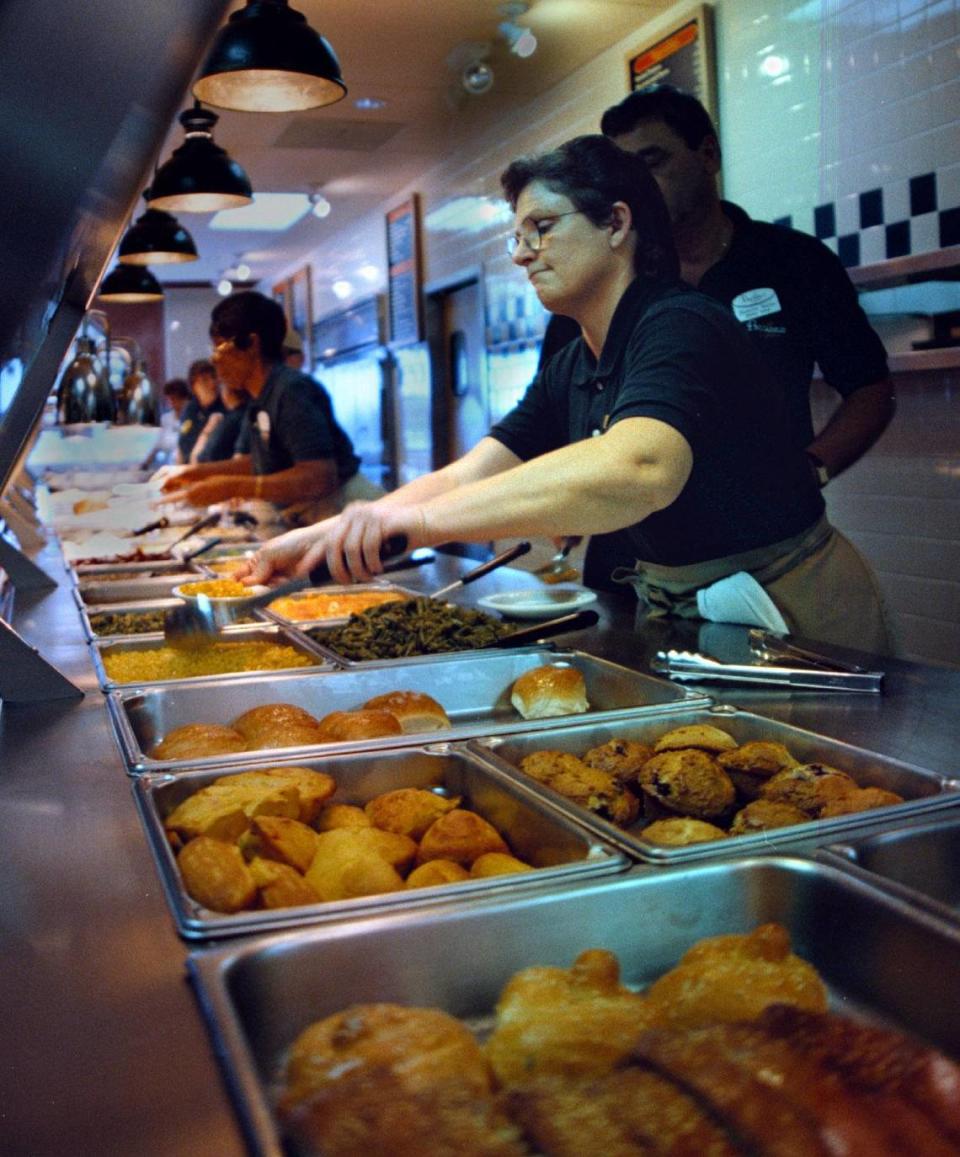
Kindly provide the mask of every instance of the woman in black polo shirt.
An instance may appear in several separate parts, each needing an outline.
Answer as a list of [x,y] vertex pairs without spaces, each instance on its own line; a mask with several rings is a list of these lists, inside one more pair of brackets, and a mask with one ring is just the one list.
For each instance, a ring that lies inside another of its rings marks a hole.
[[791,445],[781,402],[742,329],[720,304],[680,282],[668,215],[660,192],[642,161],[625,153],[603,136],[579,137],[551,153],[514,162],[501,178],[517,222],[507,246],[548,310],[577,319],[583,334],[546,365],[517,407],[464,457],[374,503],[351,507],[342,516],[279,538],[260,551],[251,574],[257,582],[278,571],[304,570],[324,558],[338,581],[378,572],[383,539],[403,532],[413,545],[534,535],[580,535],[628,528],[638,565],[630,577],[647,611],[761,624],[814,638],[883,652],[888,644],[876,583],[858,554],[826,523],[823,501],[802,451]]

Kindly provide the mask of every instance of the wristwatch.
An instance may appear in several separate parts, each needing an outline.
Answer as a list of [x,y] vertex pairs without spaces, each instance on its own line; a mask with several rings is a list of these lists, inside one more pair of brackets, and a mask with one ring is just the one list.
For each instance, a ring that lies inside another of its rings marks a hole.
[[828,468],[818,456],[810,451],[805,452],[809,460],[815,477],[820,488],[825,487],[830,480],[830,474]]

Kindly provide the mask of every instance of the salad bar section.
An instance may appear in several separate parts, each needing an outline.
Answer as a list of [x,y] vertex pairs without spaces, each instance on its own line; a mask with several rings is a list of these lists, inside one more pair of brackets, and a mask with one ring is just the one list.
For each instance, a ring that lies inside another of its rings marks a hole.
[[[3,705],[0,715],[0,810],[4,1053],[9,1073],[0,1122],[3,1152],[29,1154],[425,1154],[779,1153],[782,1135],[812,1152],[838,1129],[848,1153],[942,1152],[960,1152],[960,1021],[953,994],[960,975],[960,902],[951,851],[960,822],[960,674],[873,655],[832,656],[883,674],[880,692],[671,678],[658,654],[706,651],[722,663],[754,662],[747,628],[635,619],[631,601],[604,594],[558,633],[490,610],[499,591],[543,588],[535,574],[508,568],[434,598],[467,571],[467,563],[441,552],[357,589],[322,586],[261,607],[209,640],[183,645],[168,629],[186,587],[214,601],[256,536],[241,526],[204,551],[204,533],[167,525],[101,552],[74,524],[95,514],[77,497],[33,560],[53,582],[41,592],[7,591],[5,621],[77,689],[78,698]],[[639,1128],[654,1147],[629,1149]]]

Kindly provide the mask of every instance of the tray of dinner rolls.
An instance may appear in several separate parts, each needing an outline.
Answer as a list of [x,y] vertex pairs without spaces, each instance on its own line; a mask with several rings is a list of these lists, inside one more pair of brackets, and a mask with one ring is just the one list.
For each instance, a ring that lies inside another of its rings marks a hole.
[[162,633],[147,633],[130,637],[95,639],[90,644],[91,655],[101,688],[105,691],[132,685],[161,686],[172,682],[220,677],[255,672],[270,673],[274,671],[332,669],[332,664],[305,636],[276,624],[261,621],[251,625],[235,625],[225,628],[206,646],[179,647],[169,644]]
[[952,1152],[958,1129],[960,1006],[954,997],[954,979],[960,969],[960,932],[824,864],[781,856],[628,873],[564,890],[502,894],[496,902],[381,914],[340,925],[251,937],[190,953],[188,968],[251,1150],[262,1157],[398,1152],[389,1138],[403,1136],[405,1153],[468,1152],[509,1156],[648,1152],[635,1138],[655,1136],[654,1152],[750,1154]]
[[960,804],[960,781],[787,724],[727,706],[709,708],[688,704],[655,716],[612,720],[571,720],[565,728],[542,732],[481,737],[469,742],[468,748],[505,774],[514,777],[641,861],[667,864],[709,857],[778,852],[807,853],[852,829],[895,824],[910,816]]
[[871,883],[952,922],[960,922],[960,858],[956,855],[960,842],[960,806],[932,815],[920,815],[877,831],[847,833],[842,842],[829,845],[819,851],[818,856],[828,862],[832,862]]
[[352,751],[414,745],[430,741],[458,741],[481,735],[562,726],[574,718],[600,719],[634,713],[658,712],[682,702],[707,702],[680,687],[582,652],[531,647],[527,649],[477,652],[433,664],[415,661],[344,670],[196,679],[189,684],[114,689],[106,696],[111,718],[128,770],[135,774],[148,770],[180,771],[248,760],[250,751],[288,755],[294,750],[326,749]]
[[519,888],[547,888],[626,870],[631,862],[622,852],[498,776],[462,750],[433,751],[417,748],[371,754],[343,755],[274,763],[250,762],[242,768],[180,774],[148,773],[134,781],[136,798],[179,932],[186,938],[218,937],[320,921],[341,920],[391,908],[476,899]]

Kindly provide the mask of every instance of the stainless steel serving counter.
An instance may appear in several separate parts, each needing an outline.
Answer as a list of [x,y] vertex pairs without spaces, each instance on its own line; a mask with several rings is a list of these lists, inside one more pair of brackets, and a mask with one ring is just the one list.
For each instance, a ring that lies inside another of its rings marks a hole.
[[[187,947],[176,934],[113,735],[59,552],[51,546],[34,560],[61,584],[41,598],[16,598],[13,626],[85,693],[82,701],[0,709],[0,1152],[9,1157],[202,1155],[206,1157],[235,1157],[246,1149],[184,969]],[[960,671],[883,660],[887,676],[883,694],[829,693],[699,683],[716,699],[953,776],[960,773]],[[656,620],[633,631],[633,597],[601,596],[601,624],[590,632],[555,640],[643,670],[659,649],[698,647],[697,625]],[[428,593],[468,569],[460,560],[440,555],[435,563],[397,575],[404,584]],[[463,603],[492,592],[539,582],[521,571],[495,573],[461,595]],[[712,640],[738,645],[743,629],[710,627]]]

